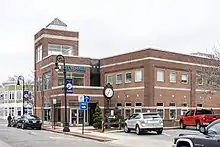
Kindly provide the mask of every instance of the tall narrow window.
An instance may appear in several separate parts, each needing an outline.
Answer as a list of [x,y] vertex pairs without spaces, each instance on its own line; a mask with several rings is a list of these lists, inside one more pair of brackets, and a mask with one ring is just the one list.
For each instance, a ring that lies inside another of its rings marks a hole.
[[107,83],[113,84],[113,76],[107,76]]
[[185,72],[183,73],[182,73],[181,77],[181,81],[182,83],[187,84],[188,82],[188,74],[189,73]]
[[122,74],[117,74],[116,77],[116,84],[121,84],[122,82]]
[[158,70],[157,73],[157,81],[162,82],[164,82],[164,74],[165,72],[161,70]]
[[170,82],[172,83],[176,83],[176,72],[170,72]]
[[131,72],[127,72],[125,75],[125,82],[128,83],[132,82],[132,73]]
[[135,82],[139,82],[142,81],[142,71],[135,71]]

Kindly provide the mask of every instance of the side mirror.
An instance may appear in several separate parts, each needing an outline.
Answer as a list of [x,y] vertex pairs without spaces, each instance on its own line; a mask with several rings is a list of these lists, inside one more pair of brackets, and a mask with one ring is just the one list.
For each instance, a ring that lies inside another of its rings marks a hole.
[[199,131],[204,134],[207,134],[207,129],[204,127],[200,127]]

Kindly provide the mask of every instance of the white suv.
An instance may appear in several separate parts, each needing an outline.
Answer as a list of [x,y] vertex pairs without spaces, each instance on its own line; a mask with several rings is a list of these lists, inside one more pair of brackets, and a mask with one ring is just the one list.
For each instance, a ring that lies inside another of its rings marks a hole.
[[136,134],[138,135],[142,133],[142,132],[153,131],[157,132],[157,134],[162,134],[163,130],[163,120],[157,112],[148,112],[144,113],[136,113],[127,118],[126,122],[125,120],[125,125],[124,129],[125,133],[129,133],[132,130],[136,130]]

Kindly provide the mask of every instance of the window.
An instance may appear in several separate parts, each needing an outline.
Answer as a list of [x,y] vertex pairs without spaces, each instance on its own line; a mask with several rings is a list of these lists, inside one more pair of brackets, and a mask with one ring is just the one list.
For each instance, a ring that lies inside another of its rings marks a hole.
[[171,109],[169,110],[170,112],[170,118],[171,120],[175,120],[177,117],[177,110],[175,109]]
[[124,118],[128,118],[131,114],[131,109],[125,109],[125,113]]
[[164,74],[165,72],[161,70],[158,70],[157,73],[157,81],[162,82],[164,82]]
[[203,107],[203,104],[197,104],[197,107]]
[[43,85],[44,89],[50,89],[51,87],[51,72],[46,72],[48,73],[44,73],[43,76]]
[[37,47],[36,52],[36,62],[38,62],[42,60],[42,45],[41,45]]
[[218,123],[220,122],[216,123],[207,127],[208,133],[209,134],[220,135],[220,123]]
[[121,103],[117,103],[117,107],[121,107],[123,105]]
[[107,83],[113,84],[113,76],[107,76]]
[[142,111],[141,108],[134,108],[134,113],[140,113]]
[[181,78],[181,82],[185,84],[189,83],[188,82],[188,73],[182,73]]
[[14,92],[10,91],[9,94],[9,98],[10,100],[14,100],[15,98]]
[[121,84],[122,82],[122,74],[117,74],[116,77],[116,84]]
[[135,71],[135,82],[139,82],[142,81],[142,71]]
[[171,107],[175,107],[177,105],[174,103],[170,103],[169,106]]
[[8,92],[5,92],[5,100],[9,99],[8,98]]
[[17,107],[17,115],[20,116],[21,116],[21,107]]
[[[72,79],[73,84],[72,82],[72,84],[78,86],[83,86],[84,84],[84,74],[82,73],[76,73],[68,72],[67,74],[66,72],[67,79]],[[63,73],[59,72],[58,75],[58,86],[63,85],[64,85],[64,78]]]
[[181,109],[181,115],[186,115],[186,114],[188,111],[188,109]]
[[164,119],[164,104],[162,103],[157,103],[157,112],[161,117],[162,118]]
[[142,103],[135,103],[136,108],[137,107],[141,107],[142,105]]
[[126,103],[125,107],[126,106],[127,107],[131,107],[131,103]]
[[16,94],[16,99],[22,99],[22,92],[21,91],[17,91]]
[[172,83],[176,83],[176,72],[170,72],[170,82]]
[[62,55],[73,55],[73,46],[64,45],[52,44],[48,44],[48,55],[57,55],[61,54]]
[[10,113],[13,117],[15,113],[14,108],[15,107],[9,107],[9,115]]
[[8,116],[8,110],[9,109],[5,108],[5,116]]
[[128,83],[132,82],[132,73],[131,72],[127,72],[125,75],[125,82]]
[[42,89],[42,77],[37,77],[36,84],[37,91],[41,91]]

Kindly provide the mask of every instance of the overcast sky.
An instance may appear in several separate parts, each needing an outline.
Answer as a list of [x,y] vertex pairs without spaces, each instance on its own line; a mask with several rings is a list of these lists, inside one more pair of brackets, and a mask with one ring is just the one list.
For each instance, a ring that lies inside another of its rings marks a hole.
[[0,82],[6,81],[8,76],[19,75],[21,74],[25,76],[31,73],[34,67],[34,34],[49,23],[56,17],[65,22],[68,26],[68,30],[76,30],[80,32],[79,49],[80,56],[99,57],[105,57],[150,47],[168,50],[182,53],[203,52],[212,48],[215,43],[220,39],[220,8],[220,0],[0,0],[0,41],[1,45],[0,54],[1,55],[0,62]]

